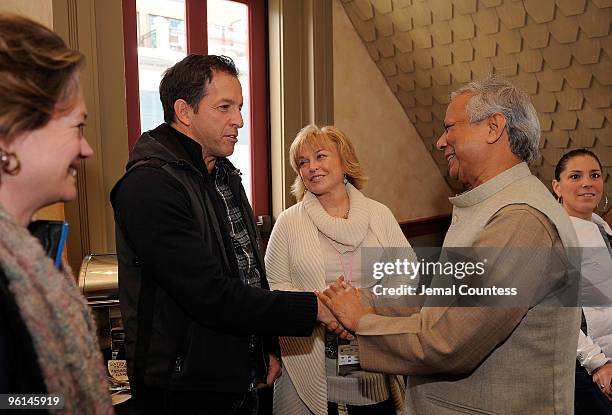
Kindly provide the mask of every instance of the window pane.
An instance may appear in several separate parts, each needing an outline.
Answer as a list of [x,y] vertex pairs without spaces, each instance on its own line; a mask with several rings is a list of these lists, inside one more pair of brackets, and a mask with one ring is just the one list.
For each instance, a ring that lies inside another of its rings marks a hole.
[[239,71],[239,79],[242,85],[244,104],[242,112],[245,126],[240,130],[234,153],[230,158],[231,162],[242,171],[242,180],[247,196],[251,201],[251,176],[250,145],[251,141],[250,122],[250,94],[249,87],[250,83],[249,66],[248,33],[248,7],[244,4],[227,0],[208,0],[207,4],[208,32],[208,53],[218,55],[225,55],[233,59]]
[[163,122],[163,111],[159,97],[159,84],[164,70],[186,57],[185,4],[185,0],[136,0],[136,6],[137,10],[139,83],[141,130],[146,131],[154,128]]

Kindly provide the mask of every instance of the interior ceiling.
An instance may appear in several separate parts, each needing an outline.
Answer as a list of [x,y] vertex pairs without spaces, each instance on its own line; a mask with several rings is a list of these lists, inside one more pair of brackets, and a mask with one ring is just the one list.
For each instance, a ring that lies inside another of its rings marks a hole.
[[[446,163],[441,153],[434,148],[435,140],[443,132],[443,121],[450,93],[467,82],[495,73],[508,79],[529,93],[539,114],[542,132],[540,158],[531,165],[532,171],[548,186],[554,175],[554,167],[563,153],[573,148],[590,148],[599,156],[606,171],[606,193],[612,199],[612,181],[609,176],[612,169],[612,0],[342,0],[344,8],[372,58],[376,63],[444,175],[447,175]],[[458,184],[448,180],[451,186],[459,191]]]

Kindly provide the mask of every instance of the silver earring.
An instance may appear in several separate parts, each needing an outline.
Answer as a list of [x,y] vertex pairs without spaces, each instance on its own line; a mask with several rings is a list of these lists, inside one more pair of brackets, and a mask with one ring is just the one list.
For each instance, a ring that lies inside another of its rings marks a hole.
[[304,181],[301,175],[302,174],[298,174],[298,177],[299,175],[301,182],[302,180],[303,189],[304,187],[303,194],[304,196],[308,191],[308,190]]
[[[604,212],[605,212],[608,205],[608,199],[607,195],[604,195],[604,199],[605,199],[604,205],[600,210]],[[597,204],[599,205],[599,203]],[[597,207],[599,208],[599,206]]]
[[343,180],[344,185],[346,185],[348,182],[348,180],[346,175],[345,173]]
[[0,149],[0,169],[1,169],[0,173],[6,173],[10,175],[16,175],[20,170],[20,162],[18,158],[15,153],[8,152]]
[[563,201],[562,196],[558,196],[557,198],[557,202],[560,204],[563,204]]

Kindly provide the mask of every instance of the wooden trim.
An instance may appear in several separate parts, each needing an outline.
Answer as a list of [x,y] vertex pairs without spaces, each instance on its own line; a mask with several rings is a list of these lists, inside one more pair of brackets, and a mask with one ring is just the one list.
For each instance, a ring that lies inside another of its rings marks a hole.
[[437,216],[407,221],[400,223],[400,227],[407,239],[408,238],[416,237],[431,234],[446,233],[451,223],[451,215],[439,215]]
[[327,0],[313,0],[310,6],[312,10],[312,64],[311,68],[313,80],[312,90],[314,107],[313,110],[314,123],[320,126],[334,124],[334,90],[333,67],[333,19],[332,2]]
[[187,50],[188,54],[200,54],[204,55],[208,53],[207,17],[207,0],[186,0],[185,5],[186,34],[187,36]]
[[[80,250],[76,249],[77,257],[73,256],[71,259],[73,263],[72,266],[76,265],[76,261],[84,256],[91,250],[90,243],[90,234],[88,213],[87,192],[87,172],[85,163],[80,163],[77,173],[77,198],[74,203],[76,202],[76,210],[78,214]],[[78,19],[77,3],[76,0],[67,0],[68,22],[68,31],[69,45],[74,48],[79,50]],[[71,215],[69,222],[74,222],[75,217]],[[67,242],[75,241],[76,234]],[[92,64],[90,61],[88,69],[92,69]],[[74,243],[71,247],[76,248]],[[96,148],[95,144],[91,147]]]
[[320,125],[333,124],[333,43],[331,26],[332,22],[332,2],[328,0],[269,0],[269,13],[270,83],[269,88],[270,92],[272,195],[272,216],[277,217],[281,212],[296,202],[289,190],[295,177],[287,156],[291,143],[298,132],[307,124],[315,123]]
[[[90,233],[101,233],[100,226],[105,225],[105,244],[92,242],[91,250],[85,254],[115,252],[115,226],[114,215],[110,202],[109,190],[124,173],[129,152],[128,143],[126,88],[124,47],[125,39],[123,30],[104,31],[123,19],[123,5],[121,1],[95,0],[96,54],[97,58],[96,71],[97,77],[96,86],[99,126],[99,153],[101,164],[96,174],[102,181],[97,197],[92,199],[91,189],[88,189],[90,210],[89,219],[92,223]],[[90,31],[93,25],[85,25],[85,31]],[[104,219],[104,223],[96,224]],[[95,241],[94,235],[90,240]]]
[[77,4],[76,0],[67,0],[68,22],[68,42],[70,46],[76,49],[79,49],[78,22],[78,17]]
[[136,0],[122,0],[124,48],[124,62],[125,68],[124,72],[126,87],[126,101],[128,132],[128,143],[129,151],[131,152],[141,132],[139,93],[138,58],[137,20],[136,4]]
[[269,124],[268,67],[268,55],[267,40],[268,36],[267,17],[267,1],[263,0],[247,2],[249,17],[249,65],[251,98],[250,109],[251,141],[250,146],[252,203],[255,216],[270,215],[271,196],[270,191],[270,172],[269,149],[270,145]]
[[[73,269],[77,269],[84,254],[90,250],[90,241],[87,202],[87,173],[85,163],[80,163],[77,173],[77,196],[75,200],[66,203],[64,207],[65,219],[70,225],[66,249],[69,263]],[[71,48],[86,52],[79,49],[78,17],[77,0],[53,1],[53,30],[60,34]],[[88,99],[86,84],[89,79],[87,71],[92,69],[89,61],[81,76],[81,82],[84,92],[84,99]],[[93,118],[96,118],[91,108],[89,110]],[[96,143],[91,143],[94,150]]]
[[65,218],[70,224],[67,247],[68,260],[74,270],[78,270],[84,256],[92,253],[107,252],[114,249],[114,222],[107,191],[121,174],[127,150],[126,118],[123,100],[125,96],[124,73],[124,54],[123,50],[124,36],[122,30],[107,32],[103,29],[122,19],[123,5],[122,1],[110,2],[99,0],[55,0],[52,5],[55,30],[73,47],[78,49],[85,55],[86,64],[81,73],[81,84],[89,115],[85,134],[94,152],[92,156],[82,163],[77,175],[78,199],[65,204]]

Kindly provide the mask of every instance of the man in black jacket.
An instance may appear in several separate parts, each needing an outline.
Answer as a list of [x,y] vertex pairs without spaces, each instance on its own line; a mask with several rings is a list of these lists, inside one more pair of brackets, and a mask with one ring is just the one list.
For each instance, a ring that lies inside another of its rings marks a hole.
[[220,56],[190,55],[166,72],[160,84],[160,94],[166,122],[141,136],[132,153],[125,174],[112,191],[111,198],[115,212],[119,266],[119,295],[126,336],[126,355],[130,380],[137,405],[146,413],[217,414],[254,414],[257,409],[257,386],[271,385],[280,374],[276,335],[309,336],[317,320],[334,325],[329,315],[313,293],[269,291],[254,221],[238,172],[226,158],[233,153],[239,129],[244,125],[240,110],[244,101],[237,71],[231,59]]

